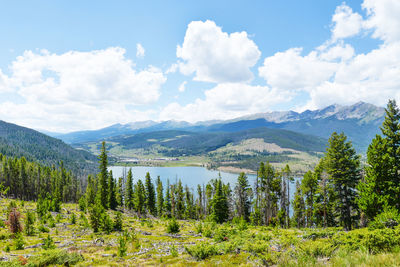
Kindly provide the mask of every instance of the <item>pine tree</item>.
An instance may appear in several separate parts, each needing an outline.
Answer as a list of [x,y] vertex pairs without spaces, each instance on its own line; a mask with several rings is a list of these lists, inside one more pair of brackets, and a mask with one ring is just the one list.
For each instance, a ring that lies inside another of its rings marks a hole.
[[108,184],[109,188],[108,189],[108,198],[109,208],[113,210],[116,210],[117,206],[118,206],[116,194],[117,194],[116,189],[115,181],[113,177],[112,171],[110,171],[108,175]]
[[164,212],[166,213],[167,217],[171,217],[171,209],[172,209],[171,205],[171,201],[170,186],[169,180],[167,180],[167,184],[165,197],[164,206]]
[[108,160],[107,156],[106,145],[104,141],[103,140],[102,145],[101,152],[99,158],[99,167],[100,171],[99,176],[99,189],[98,189],[100,196],[101,203],[106,210],[108,207],[108,195],[109,197],[108,190],[108,170],[107,172]]
[[139,179],[137,183],[135,185],[134,204],[135,208],[138,213],[139,217],[141,217],[141,215],[145,213],[145,204],[146,206],[145,199],[145,188],[141,180]]
[[156,199],[154,186],[151,180],[151,178],[149,172],[146,173],[145,182],[145,199],[147,211],[151,214],[154,215],[156,214]]
[[249,220],[251,204],[251,193],[252,195],[251,189],[249,185],[247,176],[243,172],[238,176],[237,183],[235,189],[235,193],[236,199],[235,203],[237,216],[243,218],[247,221]]
[[312,171],[308,171],[303,177],[301,184],[301,190],[303,193],[305,197],[306,211],[306,219],[307,225],[308,227],[312,227],[314,222],[313,218],[314,208],[314,201],[315,195],[318,185],[318,181],[317,177]]
[[338,134],[334,131],[329,140],[329,145],[325,157],[325,165],[327,173],[329,174],[331,178],[338,195],[337,208],[340,212],[339,218],[341,223],[347,230],[351,230],[353,225],[355,224],[355,217],[353,213],[357,212],[356,198],[357,194],[356,187],[360,179],[360,162],[359,157],[356,153],[355,149],[352,146],[351,142],[346,142],[347,138],[343,133]]
[[294,197],[292,204],[293,204],[293,223],[299,228],[304,227],[305,225],[304,217],[305,215],[305,206],[303,194],[299,181],[297,181],[296,184],[296,189]]
[[125,191],[125,206],[130,209],[133,209],[134,207],[134,199],[133,186],[133,182],[132,171],[133,170],[129,169],[126,182]]
[[164,206],[163,187],[163,186],[162,182],[160,178],[160,176],[158,176],[157,179],[157,189],[156,187],[157,193],[157,214],[160,218],[161,217],[163,216]]
[[400,210],[400,198],[398,197],[400,193],[400,141],[400,111],[396,104],[395,100],[389,100],[387,107],[384,121],[381,128],[382,135],[376,135],[369,147],[367,153],[367,165],[365,169],[366,174],[364,179],[360,184],[358,188],[360,192],[360,197],[358,201],[360,208],[369,220],[372,220],[376,215],[382,211],[384,206],[390,206]]
[[86,188],[86,201],[88,206],[90,206],[94,204],[95,203],[96,191],[96,185],[94,177],[91,175],[89,175],[88,178],[88,184]]
[[215,193],[212,199],[211,204],[212,209],[211,212],[211,219],[218,223],[222,223],[226,221],[227,220],[229,215],[228,212],[228,205],[226,197],[223,191],[223,187],[221,179],[216,180]]
[[[283,191],[283,195],[286,195],[285,197],[286,211],[285,210],[286,216],[286,227],[289,227],[289,223],[290,219],[289,215],[290,213],[290,185],[294,180],[292,173],[288,164],[287,163],[285,167],[283,170],[283,175],[284,175],[283,179],[285,182],[286,190]],[[287,195],[286,194],[287,191]]]
[[185,210],[184,199],[184,193],[182,183],[180,179],[177,184],[174,191],[176,198],[175,197],[176,203],[176,216],[178,219],[182,219]]

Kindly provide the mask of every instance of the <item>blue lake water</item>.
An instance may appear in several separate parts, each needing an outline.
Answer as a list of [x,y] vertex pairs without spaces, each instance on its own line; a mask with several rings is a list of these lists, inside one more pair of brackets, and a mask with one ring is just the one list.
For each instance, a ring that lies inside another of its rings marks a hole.
[[[125,170],[126,174],[130,167],[132,170],[134,181],[135,182],[140,178],[143,182],[148,171],[154,183],[159,175],[164,187],[169,179],[170,183],[175,183],[180,179],[183,185],[188,185],[190,189],[196,190],[198,184],[207,184],[210,180],[214,178],[218,178],[220,173],[221,178],[224,183],[230,183],[232,189],[233,189],[239,175],[231,173],[215,171],[216,170],[209,170],[203,167],[154,167],[138,166],[132,167],[112,166],[107,169],[112,170],[114,178],[122,177]],[[249,180],[250,185],[253,186],[256,179],[256,175],[248,174],[247,176]]]

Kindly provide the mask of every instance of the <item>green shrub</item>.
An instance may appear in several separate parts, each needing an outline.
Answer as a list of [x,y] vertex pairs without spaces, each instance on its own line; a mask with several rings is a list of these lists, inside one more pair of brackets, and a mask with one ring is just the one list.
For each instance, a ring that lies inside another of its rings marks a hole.
[[43,233],[48,233],[50,231],[49,228],[45,227],[42,223],[40,226],[39,224],[38,230]]
[[55,221],[58,223],[60,223],[63,218],[64,217],[60,214],[57,214],[56,217]]
[[34,234],[34,230],[35,214],[32,212],[28,211],[26,214],[25,221],[25,231],[26,235],[30,236]]
[[14,244],[15,250],[23,250],[24,248],[25,243],[23,237],[21,233],[17,233],[19,234],[16,234],[14,240]]
[[196,233],[201,234],[203,231],[203,225],[200,221],[199,223],[195,224],[195,229]]
[[213,237],[216,242],[221,242],[229,240],[229,235],[230,233],[228,229],[224,227],[219,227],[214,233],[214,237]]
[[212,228],[210,224],[205,224],[203,228],[203,230],[202,234],[204,237],[211,238],[213,233],[212,230]]
[[70,220],[70,223],[74,225],[76,224],[76,217],[75,213],[72,213]]
[[101,223],[101,230],[108,234],[112,231],[114,227],[113,222],[110,217],[107,213],[104,213]]
[[303,242],[298,245],[298,248],[300,252],[312,257],[316,258],[321,257],[330,257],[336,248],[329,239],[320,239],[316,240],[307,240]]
[[173,257],[177,257],[178,256],[178,252],[175,246],[173,244],[170,250],[171,256]]
[[216,255],[217,255],[217,249],[214,244],[201,243],[199,244],[185,247],[186,252],[191,256],[198,260],[198,261],[203,260],[211,256]]
[[168,222],[167,229],[167,233],[174,234],[174,233],[178,233],[180,231],[180,227],[178,223],[175,218],[173,218]]
[[371,223],[370,221],[369,227],[371,230],[376,229],[393,228],[398,225],[399,225],[400,220],[400,216],[396,208],[390,207],[386,207],[383,212],[377,215]]
[[118,240],[118,255],[119,257],[123,257],[126,256],[127,248],[127,244],[130,238],[129,234],[127,232],[123,232],[125,233],[121,234]]
[[82,196],[79,200],[79,209],[84,212],[86,211],[87,205],[85,196]]
[[81,223],[80,224],[84,227],[86,228],[89,227],[89,224],[87,219],[84,213],[82,212],[81,211],[80,219]]
[[400,240],[399,231],[394,230],[389,228],[390,229],[379,229],[372,231],[369,232],[364,242],[366,247],[369,251],[371,253],[389,252],[396,247],[400,245]]
[[122,213],[120,212],[116,212],[115,215],[114,226],[114,230],[118,231],[122,231],[123,227],[123,222]]
[[47,250],[56,248],[56,247],[53,240],[50,235],[50,233],[43,241],[44,243],[42,247],[43,249]]
[[8,253],[9,251],[10,253],[11,248],[10,250],[10,246],[11,245],[7,244],[4,249],[4,251]]
[[62,250],[53,250],[55,251],[51,251],[45,252],[40,255],[29,258],[29,262],[28,266],[51,266],[55,265],[66,266],[71,266],[76,264],[84,260],[83,256],[80,254],[75,252],[71,253],[66,252],[68,251]]

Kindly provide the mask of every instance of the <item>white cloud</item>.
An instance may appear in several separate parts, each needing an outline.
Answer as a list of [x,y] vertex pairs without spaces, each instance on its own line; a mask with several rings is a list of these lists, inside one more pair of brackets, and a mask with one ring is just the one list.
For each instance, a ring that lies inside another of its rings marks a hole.
[[305,56],[301,56],[302,48],[292,48],[284,52],[279,52],[272,56],[265,58],[264,63],[259,69],[259,75],[264,78],[271,87],[281,90],[297,90],[301,89],[306,90],[310,90],[324,81],[329,80],[334,74],[338,64],[334,62],[323,60],[318,53],[319,52],[313,51]]
[[161,111],[160,118],[162,120],[172,119],[177,120],[182,120],[194,122],[198,121],[218,119],[229,119],[253,113],[270,111],[272,105],[274,105],[290,100],[290,93],[280,93],[265,86],[254,86],[246,84],[236,83],[223,83],[205,92],[205,99],[197,99],[192,103],[183,106],[178,103],[171,103]]
[[[99,127],[125,119],[124,115],[132,121],[134,112],[127,111],[127,106],[135,106],[153,103],[159,99],[161,86],[166,80],[161,70],[153,67],[139,71],[135,70],[133,62],[126,58],[124,49],[116,47],[107,49],[87,52],[71,51],[60,55],[47,52],[35,53],[31,51],[27,51],[10,65],[10,75],[6,76],[7,88],[20,96],[26,101],[22,104],[2,103],[1,117],[27,126],[39,128],[38,121],[32,124],[36,117],[42,118],[41,128],[62,131],[77,129]],[[15,109],[11,113],[6,107],[11,107]]]
[[366,27],[374,31],[373,37],[381,39],[387,42],[391,42],[400,41],[400,0],[364,0],[362,7],[366,10],[368,17],[365,23]]
[[186,88],[185,85],[186,87],[187,81],[185,81],[181,83],[178,89],[179,92],[184,92]]
[[249,81],[254,77],[250,70],[257,62],[261,54],[256,45],[253,41],[249,39],[246,32],[237,32],[229,34],[225,32],[212,21],[208,20],[204,22],[200,21],[194,21],[189,24],[186,33],[183,44],[177,46],[177,57],[183,60],[179,65],[180,70],[183,74],[188,75],[195,73],[195,80],[201,81],[221,83],[232,82],[245,82]]
[[354,13],[350,7],[344,3],[337,7],[331,21],[335,24],[332,29],[332,39],[334,40],[341,39],[353,36],[359,34],[362,29],[363,25],[363,19],[360,14]]
[[139,43],[137,43],[136,48],[137,48],[136,57],[141,58],[143,58],[145,55],[145,50],[143,46]]

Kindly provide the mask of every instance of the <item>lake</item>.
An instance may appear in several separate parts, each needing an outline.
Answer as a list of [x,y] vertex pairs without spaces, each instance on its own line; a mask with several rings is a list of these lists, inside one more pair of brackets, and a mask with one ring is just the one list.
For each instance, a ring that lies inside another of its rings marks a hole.
[[[155,167],[139,166],[131,167],[116,166],[112,166],[107,169],[112,170],[114,178],[122,177],[125,169],[126,174],[130,167],[131,168],[133,173],[134,183],[140,178],[144,183],[145,176],[148,171],[154,184],[159,175],[164,186],[166,185],[167,179],[172,183],[174,183],[180,179],[181,179],[183,185],[187,185],[194,190],[196,190],[198,184],[207,184],[210,180],[214,178],[218,178],[220,173],[222,181],[225,183],[230,183],[232,190],[239,175],[231,173],[215,171],[216,170],[209,170],[203,167]],[[256,179],[256,175],[252,174],[248,174],[249,183],[253,186]]]
[[[133,167],[113,166],[107,169],[112,170],[114,178],[122,177],[125,170],[126,174],[130,167],[133,174],[134,182],[135,184],[139,178],[144,182],[146,173],[149,172],[154,184],[159,175],[165,189],[165,187],[168,178],[170,183],[174,183],[180,179],[181,179],[183,185],[187,185],[196,193],[198,183],[199,185],[206,184],[213,178],[218,178],[220,173],[223,183],[230,183],[231,189],[234,189],[239,174],[230,173],[213,170],[209,170],[203,167],[157,167],[137,166]],[[250,186],[254,188],[256,177],[254,174],[247,174]],[[295,191],[295,181],[290,186],[290,199],[292,199]]]

